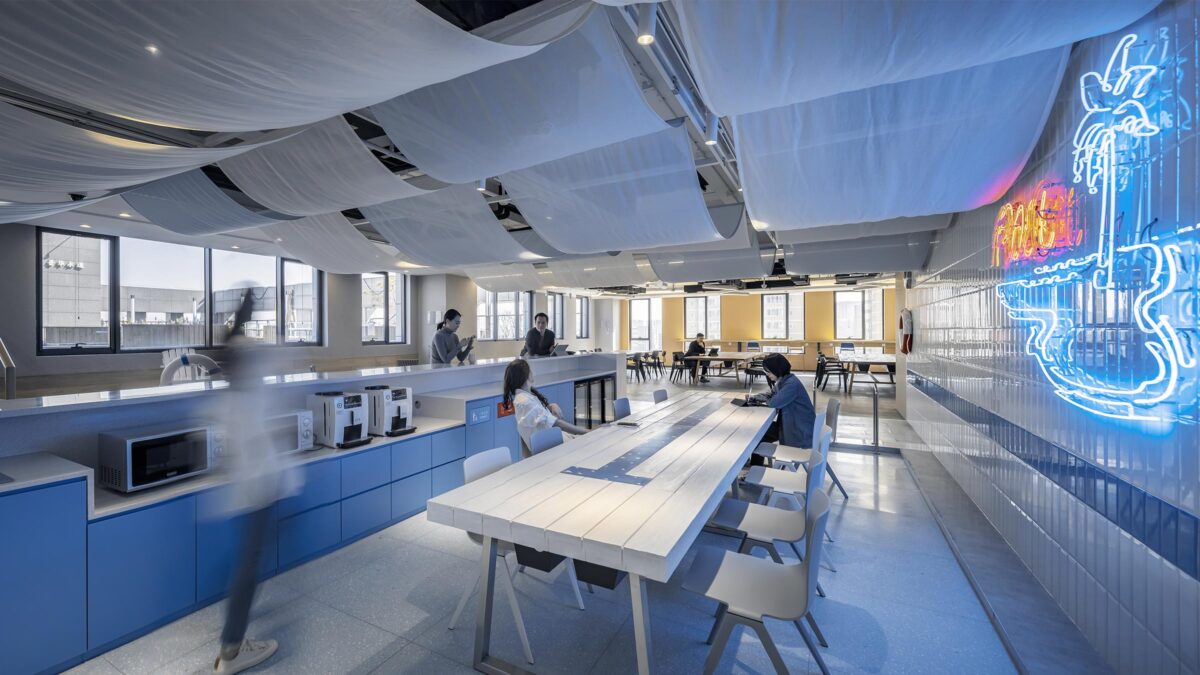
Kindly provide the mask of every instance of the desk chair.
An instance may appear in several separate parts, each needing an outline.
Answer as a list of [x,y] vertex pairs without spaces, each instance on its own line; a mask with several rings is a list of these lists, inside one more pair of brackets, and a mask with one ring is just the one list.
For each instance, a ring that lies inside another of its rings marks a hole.
[[668,398],[668,393],[666,389],[658,389],[653,392],[654,403],[657,404],[666,401]]
[[677,382],[680,377],[688,377],[686,358],[685,352],[680,351],[672,352],[672,360],[670,372],[670,382]]
[[812,638],[799,619],[806,618],[825,644],[811,616],[824,533],[829,513],[829,499],[820,489],[808,494],[808,507],[805,513],[805,554],[800,562],[783,564],[710,546],[701,546],[685,577],[683,587],[719,602],[717,619],[708,641],[712,646],[703,670],[706,675],[713,673],[722,656],[735,624],[741,624],[755,630],[778,673],[788,673],[787,667],[764,623],[766,617],[790,621],[795,625],[823,675],[829,672]]
[[563,431],[557,427],[550,427],[533,432],[530,438],[530,454],[535,455],[562,444],[564,441]]
[[629,399],[625,397],[621,397],[613,401],[614,421],[622,419],[630,415],[630,406]]

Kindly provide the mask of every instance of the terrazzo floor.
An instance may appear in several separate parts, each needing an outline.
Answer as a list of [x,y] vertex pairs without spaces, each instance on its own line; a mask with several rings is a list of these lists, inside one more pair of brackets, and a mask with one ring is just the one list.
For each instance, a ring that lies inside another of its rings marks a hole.
[[[900,456],[838,451],[830,458],[851,499],[834,494],[829,529],[835,540],[824,553],[838,571],[822,570],[821,581],[829,597],[817,601],[814,613],[831,646],[821,653],[834,673],[1011,673],[1014,669]],[[469,603],[459,630],[446,630],[462,587],[477,570],[479,549],[461,531],[428,522],[422,513],[319,559],[283,573],[261,584],[249,635],[279,640],[280,653],[251,673],[472,673],[475,601]],[[631,673],[636,671],[628,584],[584,595],[587,610],[577,610],[565,578],[530,571],[514,581],[536,660],[531,669],[541,673]],[[72,669],[70,673],[138,675],[209,672],[215,658],[224,604],[218,602]],[[700,673],[709,648],[703,643],[712,621],[713,602],[682,590],[678,581],[691,562],[690,553],[669,584],[651,584],[650,597],[655,673]],[[722,673],[772,673],[772,666],[754,634],[738,628],[717,670]],[[768,627],[792,673],[819,672],[792,624],[768,620]],[[493,634],[493,653],[514,663],[524,663],[507,601],[498,593]],[[838,435],[842,439],[870,432],[870,391],[863,387],[847,398]],[[918,447],[920,442],[886,396],[881,402],[881,440],[885,445]],[[653,389],[664,386],[665,379],[629,386],[633,406],[649,405]],[[733,547],[732,539],[704,532],[697,543]],[[714,379],[713,389],[738,389],[734,381]]]

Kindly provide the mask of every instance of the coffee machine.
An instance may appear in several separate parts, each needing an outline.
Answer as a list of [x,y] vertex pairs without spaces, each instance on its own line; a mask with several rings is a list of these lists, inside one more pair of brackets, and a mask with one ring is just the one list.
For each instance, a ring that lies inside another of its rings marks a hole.
[[364,393],[331,391],[312,394],[307,397],[308,408],[313,412],[315,436],[317,442],[328,447],[343,449],[358,446],[369,442],[370,438],[367,432],[367,411]]
[[417,429],[412,424],[413,418],[412,411],[413,397],[411,387],[394,387],[387,385],[373,385],[365,387],[369,402],[369,433],[373,435],[394,437],[411,433]]

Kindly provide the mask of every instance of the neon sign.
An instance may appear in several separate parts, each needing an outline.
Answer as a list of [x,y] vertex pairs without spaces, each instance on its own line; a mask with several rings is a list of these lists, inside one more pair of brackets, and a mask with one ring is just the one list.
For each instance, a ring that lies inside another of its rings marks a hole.
[[995,222],[992,250],[992,265],[1007,267],[1016,262],[1042,260],[1054,253],[1075,247],[1082,241],[1083,233],[1077,222],[1075,188],[1067,190],[1061,183],[1042,181],[1034,190],[1035,197],[1025,201],[1018,200],[1004,204],[1000,209]]
[[[1060,398],[1088,412],[1111,418],[1145,421],[1170,421],[1186,370],[1196,368],[1196,358],[1176,327],[1179,314],[1170,298],[1179,286],[1184,256],[1178,243],[1159,243],[1159,237],[1146,235],[1157,220],[1148,218],[1150,153],[1148,141],[1163,130],[1147,108],[1158,65],[1131,63],[1131,51],[1138,37],[1130,33],[1119,40],[1103,72],[1087,72],[1079,78],[1079,92],[1085,113],[1073,136],[1073,180],[1099,199],[1099,229],[1096,250],[1088,255],[1034,267],[1028,277],[999,284],[995,291],[1013,319],[1032,324],[1025,348]],[[992,262],[1006,265],[1017,260],[1042,259],[1057,247],[1062,234],[1068,247],[1074,231],[1071,223],[1044,224],[1043,203],[1054,204],[1054,197],[1043,192],[1031,221],[1030,204],[1003,207],[997,219]],[[1106,338],[1108,328],[1119,328],[1124,337],[1112,342]],[[1068,213],[1074,209],[1070,193],[1063,203]],[[1103,321],[1094,320],[1099,304]]]

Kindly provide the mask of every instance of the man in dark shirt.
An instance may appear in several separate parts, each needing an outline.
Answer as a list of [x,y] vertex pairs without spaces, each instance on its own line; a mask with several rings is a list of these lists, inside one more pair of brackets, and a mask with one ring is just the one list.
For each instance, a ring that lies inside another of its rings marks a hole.
[[[695,339],[691,342],[685,355],[689,357],[696,356],[702,356],[706,354],[706,349],[703,333],[697,333]],[[693,360],[691,365],[692,379],[696,379],[697,370],[702,367],[701,375],[699,381],[702,383],[709,383],[707,376],[708,368],[708,363],[705,361],[701,367],[701,360]]]
[[548,328],[548,314],[539,311],[534,318],[534,327],[527,332],[525,339],[525,345],[522,351],[522,356],[529,356],[534,357],[550,355],[553,351],[556,337],[553,331]]

